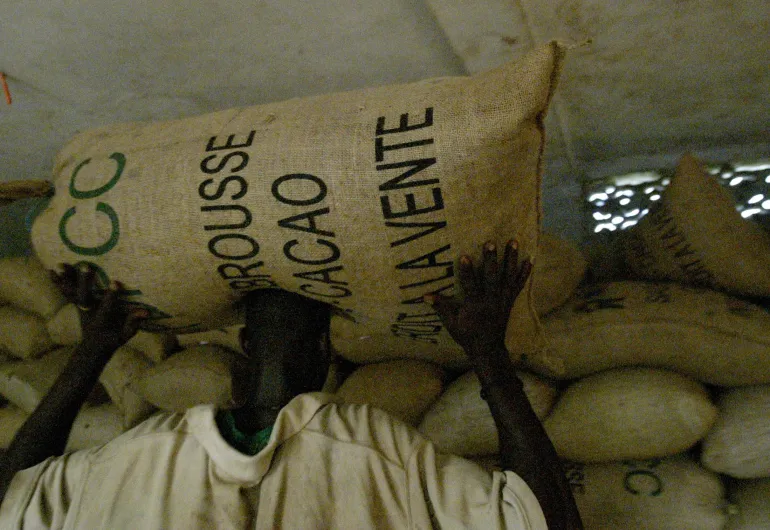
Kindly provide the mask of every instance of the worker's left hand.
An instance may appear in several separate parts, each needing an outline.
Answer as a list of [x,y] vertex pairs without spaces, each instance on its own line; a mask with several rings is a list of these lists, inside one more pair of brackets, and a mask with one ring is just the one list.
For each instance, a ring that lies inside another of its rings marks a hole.
[[512,241],[506,244],[502,264],[498,263],[497,249],[493,241],[489,241],[484,245],[480,266],[475,267],[471,258],[466,255],[461,256],[459,266],[459,282],[465,295],[463,300],[436,295],[426,295],[425,301],[433,305],[451,336],[463,348],[473,361],[475,356],[481,356],[505,351],[505,335],[510,313],[514,303],[526,283],[532,269],[532,263],[528,260],[519,263],[518,245]]
[[95,289],[95,270],[87,264],[82,264],[77,267],[63,263],[60,273],[51,272],[52,278],[64,295],[67,300],[77,305],[80,312],[82,332],[82,345],[93,351],[110,355],[129,340],[138,330],[142,320],[149,317],[148,311],[143,309],[130,309],[119,299],[123,286],[118,282],[114,282],[105,290]]

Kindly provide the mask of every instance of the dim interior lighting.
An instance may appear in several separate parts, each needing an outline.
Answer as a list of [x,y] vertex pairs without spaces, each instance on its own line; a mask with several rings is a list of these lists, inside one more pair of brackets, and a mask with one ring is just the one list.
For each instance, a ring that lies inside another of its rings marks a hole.
[[662,197],[658,194],[654,194],[656,195],[651,195],[650,198],[651,201],[656,201],[660,199]]
[[614,217],[611,222],[616,225],[622,223],[624,220],[624,218],[622,217]]
[[761,207],[766,210],[770,210],[770,200],[765,200],[767,201],[762,202]]
[[748,218],[756,214],[761,213],[762,210],[759,208],[750,208],[752,209],[747,209],[740,213],[743,218]]
[[739,184],[744,180],[743,177],[736,177],[731,180],[730,179],[729,185],[733,187],[738,185]]
[[595,193],[588,198],[589,202],[600,201],[605,201],[609,199],[609,196],[605,193]]
[[598,221],[606,220],[611,218],[613,214],[603,214],[600,212],[594,212],[593,214],[593,218]]
[[635,209],[633,210],[625,213],[625,216],[628,217],[634,217],[638,215],[639,215],[640,211],[639,209]]
[[629,220],[631,221],[627,221],[622,224],[621,228],[624,229],[634,226],[637,224],[637,221],[633,220]]
[[631,200],[628,198],[624,198],[619,201],[620,205],[625,205],[623,206],[630,204]]
[[764,195],[762,194],[758,194],[753,196],[748,200],[748,204],[755,204],[762,201],[764,199]]

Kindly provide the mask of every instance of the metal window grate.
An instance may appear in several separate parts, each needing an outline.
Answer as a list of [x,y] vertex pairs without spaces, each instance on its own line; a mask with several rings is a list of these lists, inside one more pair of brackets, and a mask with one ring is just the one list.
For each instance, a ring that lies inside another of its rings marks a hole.
[[[661,194],[669,183],[674,173],[673,169],[661,169],[610,177],[591,182],[586,185],[584,194],[590,233],[614,232],[630,228],[646,215],[653,204],[661,198]],[[736,206],[743,218],[761,220],[770,220],[770,162],[759,162],[750,164],[729,163],[709,166],[709,172],[713,175],[717,175],[721,183],[732,192],[736,200]]]

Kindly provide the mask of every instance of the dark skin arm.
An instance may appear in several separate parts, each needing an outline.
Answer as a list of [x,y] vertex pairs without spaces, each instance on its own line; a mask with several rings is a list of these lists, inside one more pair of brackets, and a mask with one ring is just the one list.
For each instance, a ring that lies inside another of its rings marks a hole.
[[482,395],[488,403],[498,431],[501,463],[503,469],[514,471],[527,483],[539,501],[550,529],[583,529],[580,517],[556,452],[528,400],[505,345],[505,335],[511,308],[524,287],[532,269],[532,263],[528,260],[520,264],[516,242],[509,242],[506,246],[502,264],[498,263],[497,252],[494,243],[488,242],[484,247],[480,266],[474,267],[471,257],[463,255],[460,260],[459,278],[465,297],[463,301],[445,297],[428,295],[426,301],[433,304],[450,334],[466,352],[481,383]]
[[138,329],[140,321],[148,315],[144,310],[128,312],[119,301],[121,286],[115,283],[97,299],[93,294],[94,274],[92,269],[78,269],[65,265],[61,274],[52,273],[52,277],[62,290],[68,300],[75,302],[81,309],[83,340],[75,349],[69,361],[46,396],[18,432],[8,449],[0,467],[0,501],[1,503],[16,472],[35,466],[50,457],[63,454],[75,417],[95,386],[102,371],[114,352],[134,335]]

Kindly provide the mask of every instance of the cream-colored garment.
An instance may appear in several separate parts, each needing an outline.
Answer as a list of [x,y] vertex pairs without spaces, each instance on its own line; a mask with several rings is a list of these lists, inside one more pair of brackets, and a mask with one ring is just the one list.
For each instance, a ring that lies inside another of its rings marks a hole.
[[318,393],[298,396],[280,412],[268,446],[254,457],[239,453],[222,438],[215,423],[215,407],[206,404],[181,414],[162,412],[103,447],[52,458],[16,475],[0,510],[0,528],[120,529],[125,528],[160,529],[321,529],[411,528],[546,529],[544,516],[535,496],[522,479],[510,471],[490,474],[469,461],[436,452],[435,447],[407,425],[365,405],[338,405],[331,395]]

